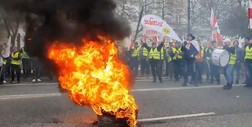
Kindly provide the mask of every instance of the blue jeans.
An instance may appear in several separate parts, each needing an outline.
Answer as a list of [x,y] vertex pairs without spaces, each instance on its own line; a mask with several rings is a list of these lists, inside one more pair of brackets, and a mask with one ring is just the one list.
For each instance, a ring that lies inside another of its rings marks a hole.
[[[196,75],[196,61],[194,60],[184,60],[184,74],[183,75],[184,81],[183,85],[186,85],[188,82],[188,77],[190,71],[191,73],[191,75]],[[197,82],[196,78],[197,80],[196,76],[191,76],[194,78],[192,79],[196,86]]]
[[228,64],[226,68],[226,75],[227,85],[232,86],[233,82],[234,74],[234,69],[235,65],[229,64]]
[[210,65],[211,78],[210,81],[212,84],[214,82],[214,78],[219,85],[220,83],[220,67],[216,65],[215,66],[212,62]]
[[251,86],[252,86],[252,63],[245,62],[247,63],[245,63],[246,69],[246,85]]
[[237,81],[239,84],[241,72],[241,64],[243,63],[236,63],[235,66],[236,79],[236,83]]

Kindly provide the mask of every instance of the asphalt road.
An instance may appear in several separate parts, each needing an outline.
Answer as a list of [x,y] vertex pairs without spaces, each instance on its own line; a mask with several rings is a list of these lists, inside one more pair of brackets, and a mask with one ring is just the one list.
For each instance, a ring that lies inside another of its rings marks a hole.
[[[235,86],[232,90],[222,90],[221,86],[205,84],[198,87],[188,86],[190,87],[180,87],[181,83],[177,83],[167,80],[162,84],[158,83],[154,84],[147,80],[136,81],[136,84],[132,91],[140,108],[139,110],[138,117],[139,125],[143,127],[252,127],[252,89],[242,87],[242,85]],[[90,108],[77,106],[69,100],[68,95],[60,92],[56,83],[24,84],[16,85],[6,85],[0,87],[0,127],[92,127],[92,123],[96,120],[96,116]]]

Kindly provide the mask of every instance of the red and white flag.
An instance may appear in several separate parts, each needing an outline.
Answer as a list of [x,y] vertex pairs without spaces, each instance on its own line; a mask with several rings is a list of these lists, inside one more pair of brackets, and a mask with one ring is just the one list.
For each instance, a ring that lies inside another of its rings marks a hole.
[[153,40],[156,44],[157,46],[159,41],[159,40],[158,36],[154,36],[153,39]]
[[212,31],[211,39],[212,41],[210,42],[215,41],[217,42],[219,46],[223,46],[222,39],[220,32],[220,30],[218,24],[218,20],[216,16],[215,17],[214,12],[212,8],[211,11],[211,20],[210,20]]
[[249,6],[248,10],[249,24],[249,28],[252,29],[252,4],[250,0],[249,1]]
[[134,44],[132,36],[131,35],[129,39],[130,39],[129,45],[129,49],[132,49],[134,46]]

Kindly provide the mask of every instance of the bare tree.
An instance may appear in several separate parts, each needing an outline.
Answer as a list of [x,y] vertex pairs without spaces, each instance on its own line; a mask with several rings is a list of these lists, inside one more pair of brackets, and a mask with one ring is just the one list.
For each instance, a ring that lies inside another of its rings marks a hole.
[[[11,38],[11,42],[12,46],[15,46],[15,42],[18,36],[18,30],[22,21],[22,15],[19,13],[7,13],[2,10],[0,12],[0,16],[3,21],[4,25],[6,29],[7,34],[7,38],[11,37],[9,38]],[[17,41],[20,42],[20,40]]]

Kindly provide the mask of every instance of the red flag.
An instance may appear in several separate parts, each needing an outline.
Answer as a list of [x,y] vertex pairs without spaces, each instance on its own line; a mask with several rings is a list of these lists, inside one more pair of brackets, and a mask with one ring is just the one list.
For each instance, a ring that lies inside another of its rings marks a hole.
[[211,23],[212,33],[211,38],[212,40],[210,41],[216,41],[217,42],[219,46],[223,46],[222,38],[220,32],[220,30],[218,24],[218,20],[216,16],[214,14],[213,10],[211,10]]
[[144,36],[144,40],[142,41],[147,42],[148,38],[148,36]]
[[249,3],[248,13],[249,21],[249,28],[252,29],[252,4],[250,0]]
[[132,36],[130,36],[130,40],[129,49],[132,49],[134,46],[134,44]]
[[211,28],[214,28],[217,23],[217,18],[214,14],[213,9],[211,9],[211,21],[210,19]]
[[158,44],[158,40],[159,42],[158,36],[154,36],[153,39],[153,40],[156,44],[157,46]]

